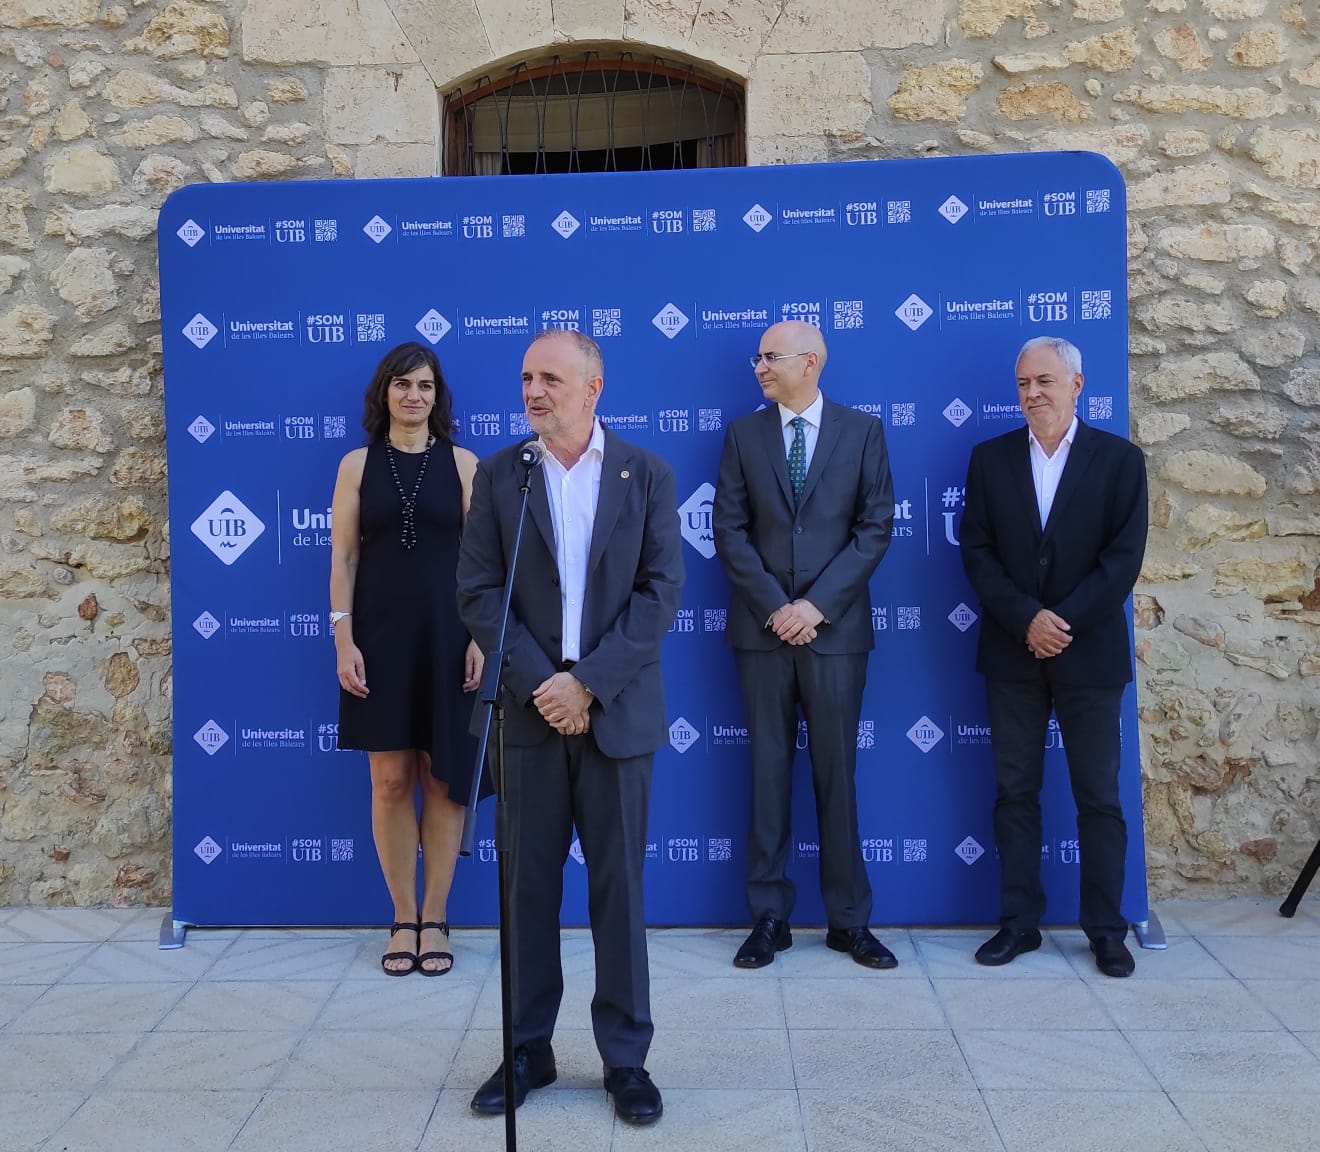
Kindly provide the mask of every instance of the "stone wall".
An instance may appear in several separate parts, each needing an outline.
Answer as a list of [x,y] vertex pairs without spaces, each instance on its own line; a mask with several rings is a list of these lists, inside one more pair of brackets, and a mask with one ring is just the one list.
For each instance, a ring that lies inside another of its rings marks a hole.
[[1312,0],[503,0],[0,0],[0,632],[7,640],[0,666],[0,904],[165,902],[169,899],[170,751],[169,584],[154,223],[169,191],[192,181],[433,175],[438,169],[439,91],[552,45],[622,43],[688,58],[745,81],[751,163],[1083,148],[1108,154],[1129,181],[1133,436],[1149,453],[1153,533],[1136,609],[1151,888],[1160,893],[1281,890],[1320,833],[1316,692],[1320,666],[1320,361],[1315,336],[1320,284],[1314,261],[1320,229],[1320,18]]

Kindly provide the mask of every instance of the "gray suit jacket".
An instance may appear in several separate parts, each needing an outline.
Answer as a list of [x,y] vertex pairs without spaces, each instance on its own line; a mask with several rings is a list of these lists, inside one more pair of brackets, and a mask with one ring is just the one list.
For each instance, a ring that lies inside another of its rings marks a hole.
[[831,401],[826,396],[818,436],[800,503],[793,500],[778,406],[773,405],[733,421],[726,430],[713,513],[716,550],[734,590],[726,633],[734,648],[769,651],[782,643],[765,624],[772,612],[798,597],[810,600],[827,618],[810,647],[817,652],[833,654],[868,651],[874,647],[869,581],[889,545],[894,511],[893,489],[882,421]]
[[[676,616],[684,577],[673,470],[661,457],[622,441],[606,428],[600,490],[589,555],[580,644],[581,657],[573,672],[593,693],[590,730],[601,753],[618,760],[653,753],[668,740],[659,663],[661,642]],[[535,745],[552,732],[531,701],[532,691],[559,669],[562,650],[562,609],[553,525],[542,466],[532,470],[528,507],[505,644],[507,663],[502,677],[506,740],[513,745]],[[525,468],[518,463],[516,444],[479,463],[457,569],[458,607],[467,629],[485,653],[496,645],[508,560],[512,553]]]

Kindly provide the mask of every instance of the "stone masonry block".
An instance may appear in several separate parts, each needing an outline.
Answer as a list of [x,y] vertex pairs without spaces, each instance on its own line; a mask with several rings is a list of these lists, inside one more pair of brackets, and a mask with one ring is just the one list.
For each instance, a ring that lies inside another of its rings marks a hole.
[[439,123],[438,96],[430,76],[420,64],[392,67],[354,67],[328,70],[325,77],[323,102],[326,139],[335,144],[412,143],[434,143],[438,137]]

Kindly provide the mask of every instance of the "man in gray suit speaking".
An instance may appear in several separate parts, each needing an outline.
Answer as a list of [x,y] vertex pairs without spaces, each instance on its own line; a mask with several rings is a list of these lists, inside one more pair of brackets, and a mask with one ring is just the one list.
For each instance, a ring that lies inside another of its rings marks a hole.
[[747,865],[748,904],[755,927],[734,958],[738,968],[763,968],[792,943],[789,921],[796,892],[785,871],[790,847],[791,780],[799,704],[806,718],[819,832],[821,889],[828,916],[827,945],[869,968],[893,968],[898,961],[870,931],[871,893],[859,842],[855,781],[856,737],[870,651],[874,645],[868,582],[889,545],[895,503],[883,427],[877,418],[829,401],[818,388],[828,352],[819,329],[800,321],[785,321],[766,329],[752,363],[768,406],[732,422],[726,431],[713,513],[716,549],[734,591],[726,630],[736,656],[751,744],[752,802]]
[[[617,1117],[632,1124],[649,1124],[661,1116],[662,1097],[644,1067],[653,1033],[642,879],[653,756],[668,738],[659,664],[661,643],[679,608],[683,571],[674,472],[660,457],[618,438],[597,419],[596,406],[604,385],[600,348],[579,332],[551,330],[540,333],[523,356],[522,393],[528,421],[547,449],[541,467],[529,471],[512,445],[479,463],[457,569],[459,614],[483,651],[494,649],[524,483],[528,484],[528,519],[512,593],[501,694],[509,799],[517,810],[511,856],[513,900],[517,924],[513,1107],[557,1078],[551,1041],[563,992],[559,917],[565,864],[575,826],[586,866],[596,976],[591,1021]],[[470,1106],[480,1114],[506,1110],[502,1065],[477,1091]]]

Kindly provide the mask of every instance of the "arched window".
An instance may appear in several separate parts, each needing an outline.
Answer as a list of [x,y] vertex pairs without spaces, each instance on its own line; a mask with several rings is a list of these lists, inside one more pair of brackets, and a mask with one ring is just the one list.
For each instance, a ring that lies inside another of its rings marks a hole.
[[483,76],[468,88],[450,92],[444,100],[444,175],[469,175],[652,170],[737,166],[745,163],[743,90],[737,82],[704,72],[689,63],[655,57],[639,58],[628,52],[612,55],[593,50],[574,57],[559,56],[519,63],[502,76]]

